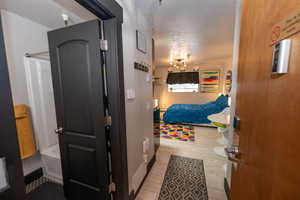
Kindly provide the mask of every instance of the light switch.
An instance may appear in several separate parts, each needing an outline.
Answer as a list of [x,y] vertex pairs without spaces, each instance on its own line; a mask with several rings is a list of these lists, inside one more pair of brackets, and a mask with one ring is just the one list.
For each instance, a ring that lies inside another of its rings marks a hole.
[[146,82],[149,82],[147,83],[151,82],[152,78],[151,74],[149,73],[147,73],[146,78]]
[[130,100],[135,99],[136,98],[135,91],[134,89],[127,89],[127,99]]
[[0,192],[2,192],[9,188],[9,186],[7,176],[6,165],[5,158],[0,158]]

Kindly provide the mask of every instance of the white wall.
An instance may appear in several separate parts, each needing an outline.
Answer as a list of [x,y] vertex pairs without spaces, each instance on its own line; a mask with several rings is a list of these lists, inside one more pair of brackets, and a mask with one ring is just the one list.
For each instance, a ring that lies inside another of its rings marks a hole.
[[25,53],[31,53],[36,52],[47,51],[48,49],[47,31],[50,30],[46,27],[41,25],[22,17],[8,11],[2,10],[2,14],[4,33],[5,42],[9,68],[9,72],[11,83],[12,92],[14,104],[24,104],[28,105],[29,101],[27,92],[25,71],[24,64],[24,57]]
[[[14,104],[24,104],[29,105],[28,93],[27,92],[26,80],[24,62],[24,57],[25,53],[30,53],[44,51],[48,51],[48,45],[47,34],[48,28],[22,17],[10,12],[1,9],[1,15],[3,23],[4,38],[6,47],[7,58],[13,101]],[[23,170],[25,175],[38,168],[42,166],[41,160],[39,155],[23,160]]]
[[[136,190],[146,173],[146,169],[147,163],[144,162],[142,144],[144,138],[150,138],[151,148],[148,154],[148,160],[151,159],[154,154],[153,131],[152,123],[153,119],[152,100],[152,82],[147,82],[146,79],[148,73],[142,72],[134,69],[134,61],[143,62],[152,65],[152,53],[151,48],[152,32],[151,19],[147,18],[143,15],[143,9],[141,6],[141,0],[130,1],[126,0],[118,0],[118,3],[124,8],[123,39],[124,63],[125,89],[125,94],[128,89],[134,89],[136,94],[136,98],[132,100],[126,99],[126,123],[127,129],[128,161],[129,183],[129,191]],[[136,50],[136,30],[142,31],[145,35],[147,39],[147,46],[148,50],[146,55]]]
[[155,96],[159,99],[159,103],[160,107],[165,109],[169,107],[174,104],[204,104],[214,100],[220,95],[218,94],[223,92],[224,80],[224,74],[225,74],[227,70],[231,69],[231,65],[229,64],[225,64],[221,65],[213,65],[203,66],[198,69],[203,70],[212,70],[219,69],[220,71],[220,87],[218,92],[216,93],[203,93],[199,92],[187,93],[176,93],[168,92],[168,85],[166,82],[168,74],[168,67],[157,67],[155,72],[155,76],[161,78],[158,82],[160,83],[155,86]]

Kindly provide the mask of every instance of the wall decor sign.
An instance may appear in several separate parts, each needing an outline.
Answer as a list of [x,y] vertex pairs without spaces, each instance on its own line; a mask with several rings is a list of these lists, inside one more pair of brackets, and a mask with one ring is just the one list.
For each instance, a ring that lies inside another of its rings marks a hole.
[[135,62],[134,64],[134,68],[141,71],[148,72],[149,72],[149,67],[146,66],[142,64]]
[[204,70],[200,72],[200,92],[205,93],[215,93],[219,92],[220,80],[220,70]]
[[137,30],[136,33],[136,39],[137,49],[142,52],[146,54],[147,52],[147,41],[145,35],[141,32]]
[[273,26],[271,34],[271,45],[272,45],[295,34],[299,32],[300,32],[300,9],[297,9],[296,11],[286,18],[277,24]]

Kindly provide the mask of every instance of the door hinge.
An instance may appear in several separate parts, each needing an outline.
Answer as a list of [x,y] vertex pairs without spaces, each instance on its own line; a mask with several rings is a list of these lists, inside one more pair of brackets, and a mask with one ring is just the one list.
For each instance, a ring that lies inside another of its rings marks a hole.
[[105,116],[105,120],[104,125],[107,126],[112,126],[112,117],[110,116]]
[[110,183],[108,187],[110,188],[108,188],[109,192],[109,193],[116,192],[116,185],[113,181],[112,183]]
[[103,51],[107,51],[108,49],[108,41],[106,40],[101,39],[100,42],[100,49]]

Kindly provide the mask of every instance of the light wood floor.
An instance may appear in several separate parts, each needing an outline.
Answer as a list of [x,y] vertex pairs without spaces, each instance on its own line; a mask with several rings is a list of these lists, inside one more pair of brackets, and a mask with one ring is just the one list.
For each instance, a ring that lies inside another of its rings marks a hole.
[[144,183],[137,197],[137,200],[157,200],[167,167],[169,159],[171,154],[176,155],[193,158],[200,159],[204,161],[209,200],[226,200],[226,196],[224,190],[224,166],[226,162],[226,159],[219,156],[214,153],[213,148],[220,145],[215,141],[221,136],[217,133],[217,129],[195,127],[195,135],[196,139],[195,142],[184,142],[162,139],[160,148],[157,154],[157,160]]

